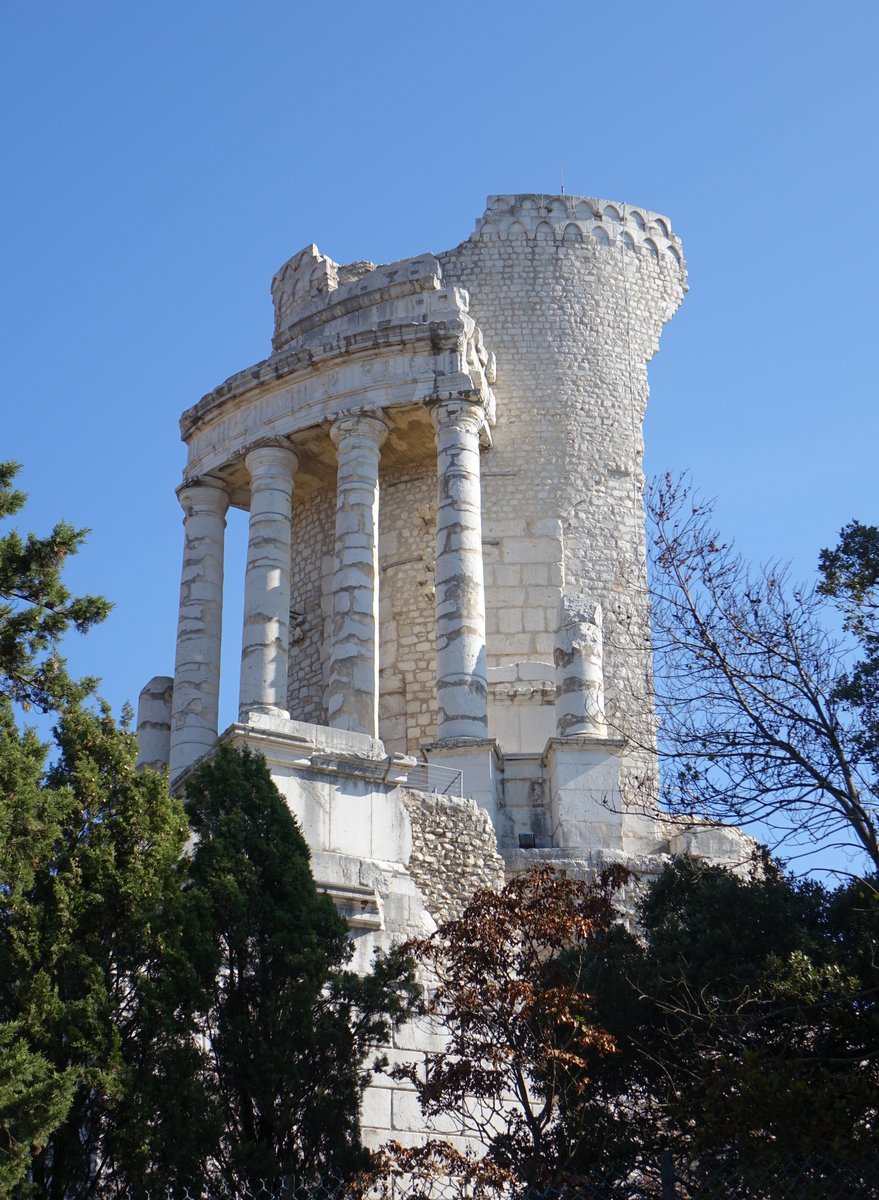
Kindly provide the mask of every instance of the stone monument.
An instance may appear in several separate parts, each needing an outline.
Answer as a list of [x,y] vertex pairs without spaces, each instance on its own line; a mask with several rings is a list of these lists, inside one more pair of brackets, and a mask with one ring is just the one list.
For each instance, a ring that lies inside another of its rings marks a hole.
[[[272,283],[275,317],[271,354],[210,391],[180,418],[188,458],[178,493],[185,519],[175,676],[154,678],[142,692],[138,722],[142,762],[170,765],[172,787],[221,739],[260,750],[312,847],[314,875],[348,918],[361,966],[375,947],[427,929],[459,911],[472,891],[539,862],[587,873],[606,861],[627,861],[648,874],[677,849],[732,863],[748,856],[745,839],[731,831],[675,826],[659,813],[645,559],[642,458],[648,363],[687,286],[681,244],[665,217],[630,205],[563,195],[491,196],[472,236],[454,249],[393,262],[339,265],[310,244],[282,266]],[[225,515],[230,505],[249,511],[238,722],[218,730],[221,638],[238,634],[221,630]],[[412,1094],[389,1083],[369,1091],[363,1113],[367,1138],[408,1137],[424,1128]],[[406,1030],[395,1050],[423,1050],[417,1030]]]

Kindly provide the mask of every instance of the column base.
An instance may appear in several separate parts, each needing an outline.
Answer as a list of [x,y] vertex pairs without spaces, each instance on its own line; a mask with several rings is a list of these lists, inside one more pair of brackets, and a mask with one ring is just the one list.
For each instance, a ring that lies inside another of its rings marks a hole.
[[550,795],[550,815],[553,846],[562,848],[595,849],[623,849],[623,808],[619,782],[619,756],[625,743],[615,739],[587,737],[549,739],[542,761],[547,771]]
[[250,715],[275,717],[284,720],[289,720],[290,716],[289,711],[270,705],[249,705],[244,709],[240,710],[238,719],[240,723],[246,724]]
[[486,811],[497,828],[497,814],[503,798],[503,760],[499,745],[495,739],[458,738],[439,741],[422,746],[421,750],[428,763],[434,763],[462,771],[463,795],[474,800],[478,806]]

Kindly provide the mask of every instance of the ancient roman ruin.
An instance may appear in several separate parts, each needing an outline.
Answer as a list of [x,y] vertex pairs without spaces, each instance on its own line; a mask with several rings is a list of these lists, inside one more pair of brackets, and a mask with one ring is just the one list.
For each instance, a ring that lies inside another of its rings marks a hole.
[[[180,418],[188,458],[178,493],[185,519],[175,676],[152,679],[142,694],[138,722],[142,762],[169,764],[173,786],[221,739],[261,750],[312,847],[315,876],[348,917],[360,964],[367,965],[374,947],[429,928],[459,911],[473,890],[540,861],[587,873],[605,861],[625,861],[650,874],[668,853],[686,851],[733,863],[748,851],[735,831],[674,825],[658,811],[645,557],[642,461],[648,363],[685,293],[682,245],[665,217],[627,204],[563,195],[492,196],[472,235],[454,249],[386,264],[338,264],[311,244],[284,263],[272,282],[275,322],[271,354],[210,391]],[[230,505],[250,511],[238,722],[219,731],[220,641],[239,634],[222,628],[225,516]],[[411,1092],[389,1084],[369,1091],[363,1117],[371,1140],[414,1137],[424,1126]],[[400,1036],[398,1055],[423,1049],[417,1029]]]

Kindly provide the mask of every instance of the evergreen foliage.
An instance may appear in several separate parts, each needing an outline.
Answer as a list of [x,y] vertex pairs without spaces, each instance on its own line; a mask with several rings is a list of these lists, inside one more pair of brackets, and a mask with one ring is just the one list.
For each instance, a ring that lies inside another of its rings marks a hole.
[[[103,598],[94,596],[73,597],[61,581],[61,572],[66,558],[80,548],[88,532],[59,521],[48,537],[40,538],[30,532],[25,538],[14,530],[0,537],[0,692],[19,704],[48,712],[62,702],[86,695],[94,681],[73,681],[68,674],[59,652],[59,641],[72,625],[81,634],[104,619],[112,606]],[[0,464],[0,521],[19,512],[27,497],[12,486],[20,465],[5,461]]]
[[583,1194],[591,1180],[636,1177],[665,1158],[690,1165],[702,1181],[718,1181],[716,1195],[731,1195],[745,1178],[764,1181],[758,1195],[788,1195],[787,1184],[766,1191],[765,1180],[801,1177],[803,1192],[829,1168],[877,1160],[879,1077],[879,898],[874,881],[860,881],[834,891],[781,875],[769,862],[760,876],[748,879],[681,858],[666,867],[645,893],[638,938],[614,919],[607,878],[596,887],[539,871],[512,881],[499,896],[479,892],[462,917],[412,945],[417,956],[439,979],[431,1010],[450,1039],[448,1049],[430,1057],[425,1072],[400,1067],[395,1073],[414,1084],[426,1116],[443,1115],[482,1140],[488,1151],[480,1158],[464,1155],[442,1139],[412,1150],[390,1143],[379,1161],[379,1182],[389,1194],[401,1176],[415,1177],[423,1196],[443,1195],[450,1174],[472,1195]]
[[[183,802],[169,794],[165,775],[135,768],[136,743],[125,718],[120,728],[102,703],[85,704],[94,681],[72,681],[59,654],[58,640],[71,626],[84,633],[110,606],[98,597],[72,598],[60,579],[63,561],[81,545],[85,533],[62,523],[46,539],[9,533],[0,540],[0,1197],[76,1200],[97,1195],[197,1194],[291,1175],[348,1174],[366,1161],[358,1130],[359,1099],[373,1067],[364,1061],[415,1002],[411,967],[400,954],[387,955],[363,980],[344,968],[351,951],[346,927],[329,899],[316,893],[305,842],[261,758],[224,747],[190,777],[187,804],[195,832],[194,843]],[[16,723],[15,704],[54,713],[53,750]],[[0,517],[18,512],[25,498],[11,487],[17,467],[0,466]]]
[[87,1196],[120,1173],[119,1144],[129,1137],[126,1121],[137,1081],[163,1075],[150,1025],[158,994],[168,989],[175,938],[174,901],[182,886],[181,857],[188,833],[181,804],[170,797],[162,775],[134,771],[134,736],[117,727],[105,707],[94,713],[72,704],[60,714],[56,734],[58,761],[44,774],[44,750],[30,732],[16,733],[7,702],[0,745],[0,817],[5,833],[0,890],[0,1035],[14,1052],[2,1061],[7,1101],[0,1120],[7,1181],[20,1181],[20,1193],[52,1198]]
[[649,890],[642,905],[643,942],[617,928],[610,932],[584,977],[599,1016],[615,1039],[617,1052],[588,1101],[599,1127],[609,1110],[616,1118],[607,1145],[586,1146],[585,1163],[607,1154],[675,1152],[719,1166],[740,1165],[767,1170],[815,1153],[844,1162],[879,1150],[876,1101],[879,1089],[879,896],[874,881],[857,881],[831,892],[811,881],[796,881],[769,867],[761,877],[744,880],[725,870],[681,859],[666,867]]
[[221,1136],[208,1157],[207,1174],[218,1187],[243,1188],[285,1178],[346,1177],[368,1161],[359,1136],[359,1102],[374,1066],[364,1060],[390,1038],[391,1026],[409,1012],[417,995],[410,963],[399,952],[377,959],[373,972],[364,979],[345,969],[352,950],[345,924],[328,896],[318,894],[310,871],[308,846],[259,755],[220,745],[213,759],[196,770],[186,785],[187,808],[196,838],[186,900],[200,936],[194,957],[204,995],[200,1028],[205,1054],[205,1088],[220,1117]]

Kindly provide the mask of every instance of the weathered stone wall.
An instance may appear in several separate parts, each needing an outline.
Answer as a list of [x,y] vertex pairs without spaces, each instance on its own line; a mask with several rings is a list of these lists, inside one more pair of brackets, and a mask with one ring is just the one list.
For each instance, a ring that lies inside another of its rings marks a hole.
[[379,733],[389,751],[418,755],[421,745],[434,739],[437,719],[434,578],[436,503],[436,459],[432,457],[383,471],[381,478],[379,561],[380,646],[379,657],[380,680]]
[[[609,729],[633,745],[650,744],[653,736],[643,510],[642,420],[647,398],[646,362],[656,350],[660,331],[684,296],[680,248],[661,219],[638,210],[608,205],[601,211],[574,197],[494,197],[473,238],[439,257],[446,282],[468,288],[471,312],[497,356],[496,400],[498,417],[493,448],[483,459],[483,532],[485,540],[488,666],[530,659],[551,661],[561,590],[581,592],[603,608],[605,701]],[[622,762],[623,794],[630,799],[656,787],[651,762],[631,748]]]
[[[608,732],[629,745],[621,761],[621,789],[628,803],[652,804],[657,782],[649,750],[654,736],[643,522],[642,421],[647,398],[646,362],[656,350],[661,329],[682,299],[684,283],[680,246],[662,219],[641,210],[566,197],[493,197],[472,238],[438,257],[445,287],[466,288],[471,313],[497,356],[497,418],[492,447],[482,453],[482,521],[488,667],[491,674],[511,664],[552,663],[561,595],[575,592],[602,608],[604,693]],[[392,751],[414,753],[437,736],[436,647],[433,577],[437,483],[435,454],[423,443],[409,462],[382,463],[379,525],[380,661],[379,733]],[[290,713],[302,720],[326,720],[327,622],[332,574],[334,488],[330,485],[294,504]],[[507,752],[540,752],[545,744],[547,695],[536,690],[531,697],[517,696],[516,740],[511,745],[507,720],[488,730]]]
[[[416,754],[422,744],[434,739],[436,726],[436,662],[433,576],[436,494],[436,460],[422,458],[405,467],[392,466],[380,472],[379,535],[379,614],[380,674],[379,733],[389,751]],[[329,645],[329,619],[332,589],[335,487],[329,486],[298,500],[294,494],[291,579],[291,626],[289,703],[292,719],[326,724],[326,693]]]
[[408,866],[411,874],[423,897],[426,909],[438,924],[459,917],[477,889],[483,888],[499,889],[504,883],[504,861],[498,853],[495,834],[489,815],[471,800],[450,798],[401,788],[401,798],[410,818],[412,829],[412,851]]
[[288,702],[291,719],[326,725],[325,689],[327,668],[329,605],[332,582],[336,487],[329,486],[301,499],[294,493],[292,529],[290,654],[289,661]]

